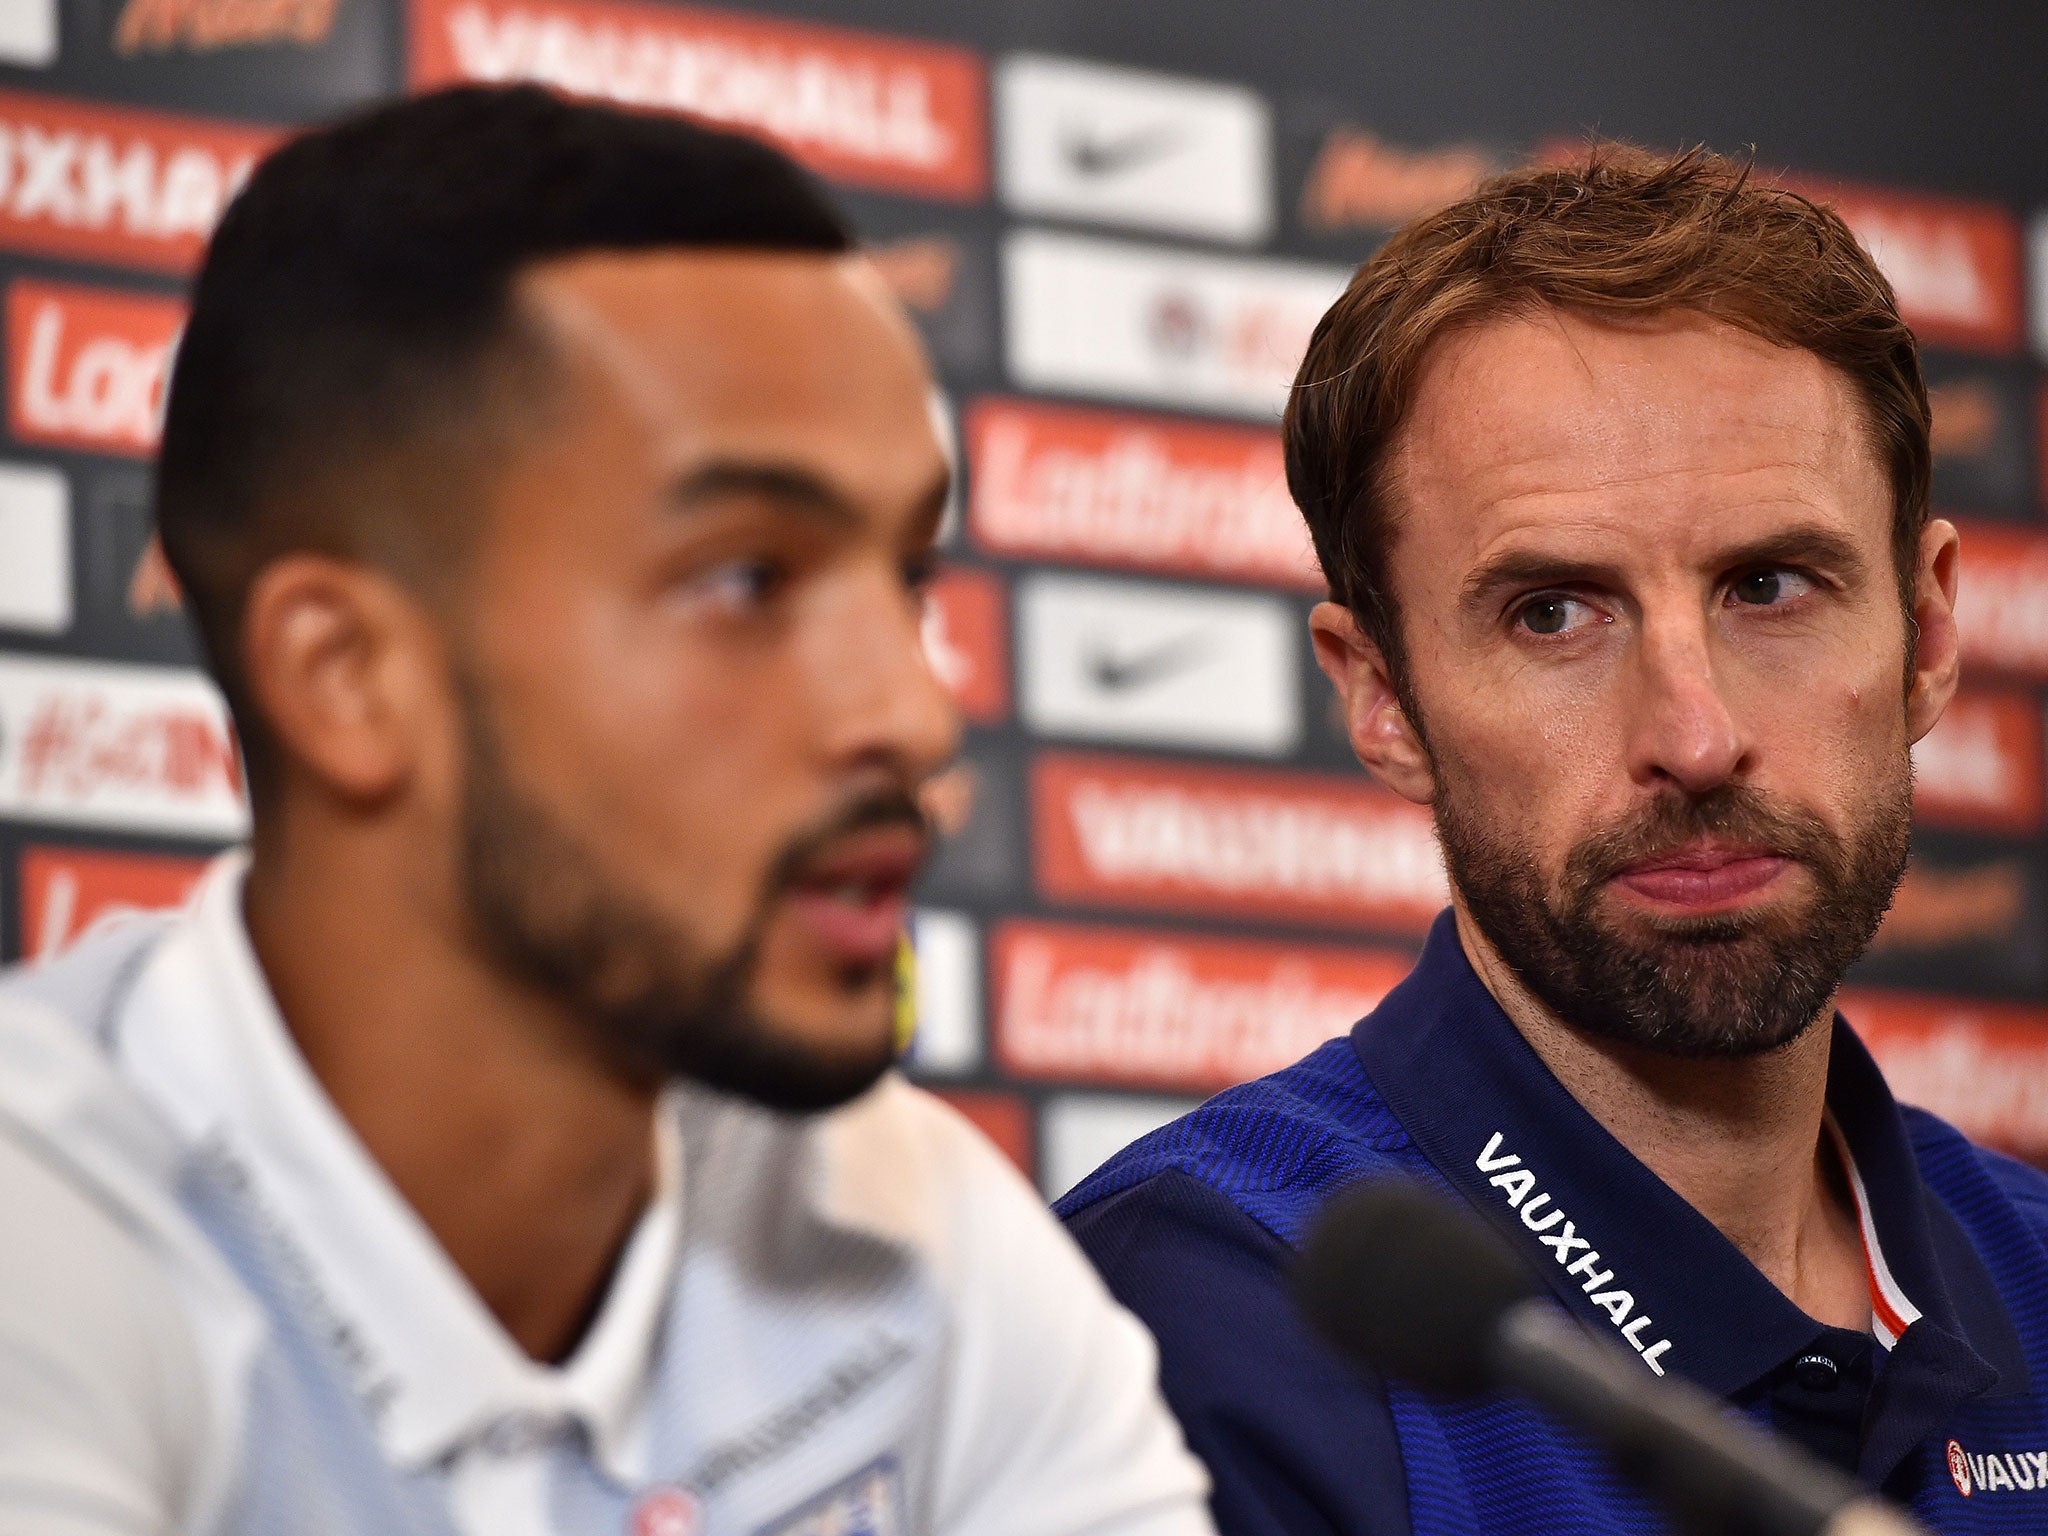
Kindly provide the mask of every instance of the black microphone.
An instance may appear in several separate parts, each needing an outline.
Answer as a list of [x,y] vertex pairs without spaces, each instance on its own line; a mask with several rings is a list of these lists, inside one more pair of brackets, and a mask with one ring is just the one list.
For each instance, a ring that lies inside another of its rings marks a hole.
[[1717,1399],[1686,1382],[1653,1376],[1633,1354],[1589,1332],[1548,1299],[1509,1244],[1478,1217],[1402,1179],[1363,1182],[1335,1196],[1316,1219],[1294,1269],[1295,1297],[1310,1320],[1353,1359],[1433,1395],[1456,1398],[1496,1389],[1511,1389],[1536,1401],[1602,1442],[1622,1471],[1700,1536],[1927,1536],[1922,1526],[1878,1499],[1840,1471],[1731,1412]]

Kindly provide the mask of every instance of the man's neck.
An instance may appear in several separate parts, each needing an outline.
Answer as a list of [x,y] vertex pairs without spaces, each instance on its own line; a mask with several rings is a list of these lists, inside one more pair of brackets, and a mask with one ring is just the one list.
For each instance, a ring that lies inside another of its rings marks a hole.
[[1870,1307],[1857,1221],[1828,1136],[1822,1134],[1831,1032],[1821,1023],[1781,1050],[1733,1061],[1678,1058],[1592,1036],[1561,1020],[1527,990],[1460,904],[1456,911],[1460,942],[1480,979],[1558,1081],[1625,1148],[1718,1228],[1779,1289],[1818,1321],[1858,1330],[1868,1328]]
[[616,1258],[652,1196],[654,1089],[630,1084],[606,1068],[559,1010],[498,974],[451,937],[460,927],[447,913],[409,910],[376,853],[335,838],[313,858],[301,843],[289,861],[258,845],[245,892],[245,912],[254,948],[297,1047],[341,1115],[513,1339],[535,1360],[564,1359],[582,1337],[608,1284]]

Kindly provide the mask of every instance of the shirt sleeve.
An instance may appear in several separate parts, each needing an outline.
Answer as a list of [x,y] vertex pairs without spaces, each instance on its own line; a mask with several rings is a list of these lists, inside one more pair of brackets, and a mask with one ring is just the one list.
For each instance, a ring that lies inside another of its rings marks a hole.
[[0,1532],[7,1536],[152,1536],[185,1530],[201,1450],[204,1391],[198,1353],[176,1299],[144,1244],[101,1204],[15,1136],[0,1128],[0,1204],[11,1236],[0,1247]]
[[1286,1288],[1284,1245],[1212,1187],[1182,1172],[1165,1172],[1069,1215],[1068,1226],[1118,1299],[1150,1327],[1159,1345],[1163,1391],[1214,1482],[1213,1511],[1221,1536],[1405,1536],[1411,1531],[1401,1450],[1383,1387],[1323,1347],[1295,1312]]
[[1117,1304],[1035,1192],[979,1134],[956,1118],[944,1154],[955,1162],[957,1241],[954,1276],[956,1331],[942,1422],[933,1527],[936,1536],[1214,1536],[1206,1504],[1207,1480],[1158,1393],[1156,1351],[1142,1326]]

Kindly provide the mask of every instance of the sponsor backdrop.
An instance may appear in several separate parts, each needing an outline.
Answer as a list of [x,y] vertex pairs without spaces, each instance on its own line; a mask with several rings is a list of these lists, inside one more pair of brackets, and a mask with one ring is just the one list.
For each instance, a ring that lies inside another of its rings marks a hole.
[[541,79],[569,92],[741,124],[777,139],[837,185],[927,338],[947,390],[965,477],[927,642],[971,723],[965,760],[940,788],[950,838],[919,906],[915,1071],[948,1093],[1055,1193],[1125,1140],[1214,1088],[1283,1064],[1349,1023],[1401,975],[1446,886],[1427,818],[1354,769],[1310,659],[1303,622],[1319,581],[1282,483],[1275,420],[1312,322],[1388,229],[1502,167],[1595,129],[1664,146],[1707,139],[1836,204],[1885,266],[1926,346],[1935,402],[1937,504],[1965,528],[1966,691],[1920,751],[1916,859],[1895,911],[1845,1003],[1904,1091],[2021,1154],[2048,1161],[2048,482],[2048,120],[2033,112],[2048,16],[1865,6],[1852,32],[1755,4],[1700,8],[1592,0],[1563,27],[1539,7],[1395,5],[1158,0],[1144,6],[792,0],[769,9],[620,0],[0,0],[0,322],[5,344],[5,444],[0,446],[0,934],[8,957],[45,955],[112,910],[172,903],[245,821],[235,752],[149,529],[149,469],[190,266],[252,161],[293,126],[386,94],[458,80]]

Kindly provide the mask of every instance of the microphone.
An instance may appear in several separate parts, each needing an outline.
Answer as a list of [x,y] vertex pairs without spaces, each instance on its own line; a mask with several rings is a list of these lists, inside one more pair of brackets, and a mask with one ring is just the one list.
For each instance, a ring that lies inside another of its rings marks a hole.
[[1922,1526],[1872,1495],[1845,1474],[1729,1411],[1718,1399],[1681,1380],[1652,1376],[1631,1353],[1588,1332],[1546,1297],[1508,1243],[1476,1216],[1403,1179],[1361,1182],[1333,1198],[1316,1219],[1294,1268],[1295,1298],[1307,1317],[1349,1357],[1433,1395],[1454,1398],[1507,1388],[1534,1400],[1603,1443],[1621,1471],[1703,1536],[1927,1536]]

